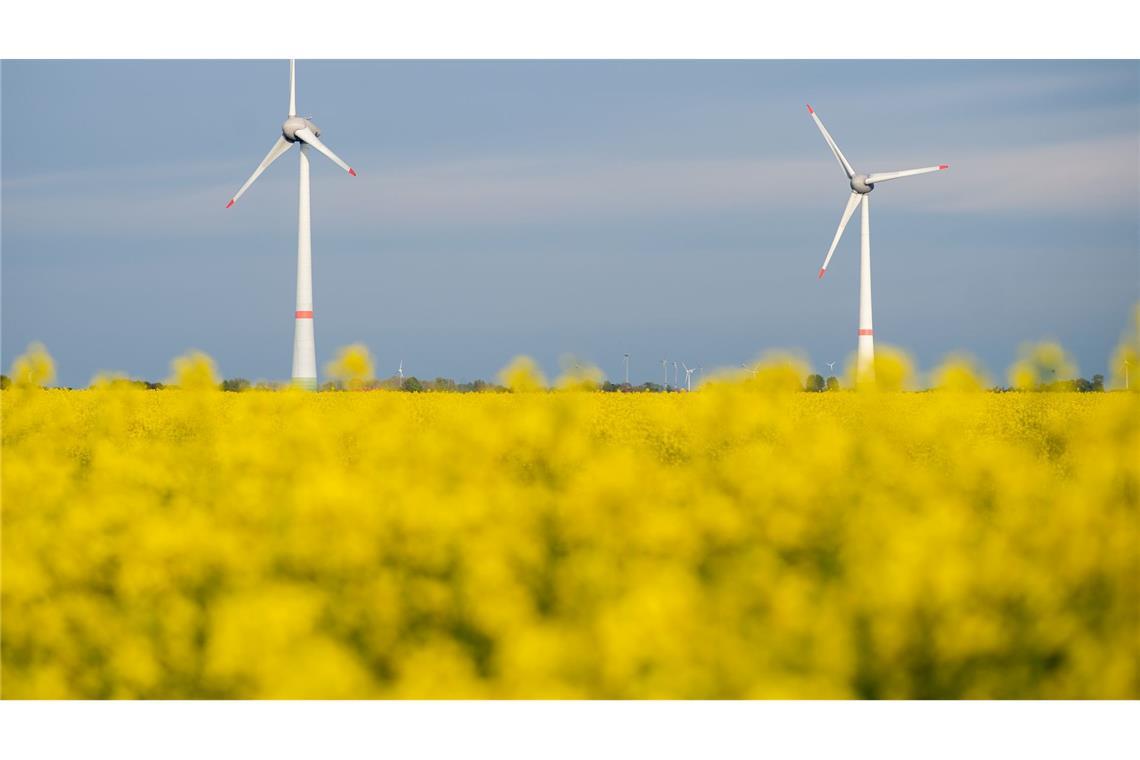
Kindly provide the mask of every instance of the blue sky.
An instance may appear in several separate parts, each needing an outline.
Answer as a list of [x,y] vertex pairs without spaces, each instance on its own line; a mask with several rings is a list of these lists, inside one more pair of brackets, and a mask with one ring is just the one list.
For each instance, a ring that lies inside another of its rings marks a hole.
[[[852,222],[823,282],[815,278],[850,190],[803,106],[810,101],[856,168],[881,171],[949,162],[951,171],[880,185],[871,198],[876,339],[909,350],[925,369],[952,351],[971,351],[1000,379],[1023,341],[1052,337],[1071,350],[1085,376],[1102,371],[1140,292],[1140,66],[1135,62],[996,62],[298,61],[298,106],[322,128],[322,138],[361,174],[353,180],[319,155],[313,161],[313,248],[318,365],[350,341],[367,343],[385,375],[403,359],[408,372],[424,377],[490,378],[517,353],[531,354],[553,375],[563,354],[580,355],[620,380],[623,352],[632,353],[632,380],[658,379],[662,357],[710,367],[736,365],[772,348],[800,348],[818,368],[853,353],[857,329],[858,227]],[[291,364],[296,255],[296,153],[283,157],[228,212],[223,207],[275,140],[287,108],[288,66],[284,61],[5,62],[0,67],[2,362],[5,369],[32,339],[43,341],[56,359],[60,384],[84,385],[100,370],[162,380],[171,358],[193,347],[212,354],[226,377],[285,379]]]

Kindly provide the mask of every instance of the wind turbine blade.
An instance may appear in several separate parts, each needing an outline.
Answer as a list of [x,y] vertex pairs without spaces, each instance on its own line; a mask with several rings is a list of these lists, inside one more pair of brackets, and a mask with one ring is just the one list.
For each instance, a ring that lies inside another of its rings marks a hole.
[[356,176],[356,172],[318,139],[311,129],[305,127],[295,132],[295,136],[313,147],[346,171],[352,176]]
[[840,149],[825,127],[809,103],[807,108],[812,118],[822,134],[825,140],[843,169],[849,179],[853,177],[855,172],[851,165],[842,153]]
[[290,58],[290,91],[289,116],[296,116],[296,104],[295,69],[295,60]]
[[844,211],[836,233],[819,273],[818,277],[822,278],[845,229],[861,199],[861,194],[852,192],[850,196],[846,207]]
[[948,169],[949,165],[944,164],[936,166],[891,172],[872,173],[868,176],[866,182],[870,184],[911,176],[935,172]]
[[230,208],[265,170],[278,158],[289,149],[290,144],[282,135],[277,141],[257,168],[231,199],[225,207]]

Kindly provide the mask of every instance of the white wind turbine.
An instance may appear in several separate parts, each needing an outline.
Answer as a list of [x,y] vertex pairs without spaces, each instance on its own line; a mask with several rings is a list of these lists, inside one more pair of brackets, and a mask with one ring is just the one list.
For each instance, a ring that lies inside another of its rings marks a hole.
[[686,375],[687,391],[691,392],[691,380],[692,374],[697,368],[688,368],[683,361],[682,366]]
[[398,376],[402,382],[404,376],[404,371],[403,360],[401,359],[399,363],[398,370]]
[[866,174],[857,172],[847,160],[810,105],[808,111],[847,177],[852,191],[840,221],[837,231],[818,275],[822,278],[841,237],[857,205],[861,205],[861,227],[860,298],[857,363],[856,376],[859,380],[874,382],[873,367],[874,356],[871,287],[869,195],[877,183],[900,178],[944,170],[950,168],[947,164],[907,170]]
[[292,375],[293,383],[315,390],[317,379],[313,317],[310,208],[309,160],[307,150],[310,146],[323,154],[351,175],[356,177],[356,172],[319,140],[320,129],[309,119],[298,116],[296,107],[295,62],[290,59],[290,92],[288,117],[282,125],[281,135],[260,164],[227,204],[225,208],[230,208],[269,166],[295,143],[300,145],[300,159],[297,280]]

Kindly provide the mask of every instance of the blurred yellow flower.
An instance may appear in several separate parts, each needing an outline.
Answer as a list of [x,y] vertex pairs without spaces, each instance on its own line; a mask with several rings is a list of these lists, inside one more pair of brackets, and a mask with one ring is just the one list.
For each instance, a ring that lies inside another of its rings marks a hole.
[[874,390],[890,392],[913,389],[915,376],[914,366],[910,358],[901,350],[888,345],[880,345],[875,348],[874,365],[874,379],[873,383],[858,384],[859,390]]
[[15,386],[23,388],[35,388],[45,386],[55,378],[55,366],[53,360],[42,343],[35,342],[30,344],[24,354],[16,358],[11,369],[12,382]]
[[556,380],[555,387],[560,390],[585,391],[596,391],[606,379],[602,369],[590,363],[578,360],[571,356],[562,358],[563,372]]
[[1076,364],[1059,344],[1052,342],[1024,343],[1019,350],[1019,357],[1008,373],[1010,385],[1018,390],[1033,390],[1057,381],[1071,380],[1076,377],[1078,370]]
[[516,393],[533,392],[545,389],[547,382],[545,377],[532,358],[524,356],[515,357],[498,375],[499,383]]
[[335,360],[326,365],[325,374],[332,380],[341,384],[348,390],[359,390],[374,378],[373,362],[367,347],[358,343],[341,348],[338,352]]
[[972,357],[965,355],[951,355],[932,374],[933,387],[939,390],[955,392],[978,392],[983,390],[989,385],[984,371]]
[[198,391],[209,390],[219,390],[218,372],[212,358],[203,352],[197,351],[192,351],[171,361],[172,375],[167,379],[166,383],[184,390]]

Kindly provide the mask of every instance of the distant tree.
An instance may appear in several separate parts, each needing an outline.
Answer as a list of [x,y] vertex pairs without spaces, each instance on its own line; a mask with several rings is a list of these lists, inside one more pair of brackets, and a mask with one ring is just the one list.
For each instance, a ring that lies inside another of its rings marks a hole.
[[1081,392],[1088,392],[1092,390],[1092,383],[1088,380],[1084,378],[1078,378],[1070,382],[1072,383],[1072,389]]
[[1090,390],[1094,392],[1103,392],[1104,388],[1104,376],[1101,374],[1095,374],[1092,379]]
[[608,381],[604,381],[601,386],[601,391],[606,392],[618,392],[624,389],[624,386]]
[[423,384],[416,377],[412,376],[406,378],[401,385],[401,390],[408,392],[422,392],[424,388]]
[[808,392],[821,392],[825,390],[825,381],[822,375],[818,374],[811,374],[806,377],[805,390]]
[[10,380],[8,376],[0,374],[0,389],[6,389],[11,385]]
[[839,391],[841,388],[840,384],[838,380],[835,376],[829,376],[826,380],[826,390],[830,392]]
[[165,387],[163,383],[159,382],[149,382],[149,381],[145,383],[146,389],[151,390],[161,390]]
[[244,378],[235,378],[231,379],[227,379],[222,382],[222,391],[239,392],[247,390],[251,387],[250,382]]
[[449,378],[437,377],[429,384],[429,389],[433,391],[454,392],[457,390],[457,385],[455,381]]

